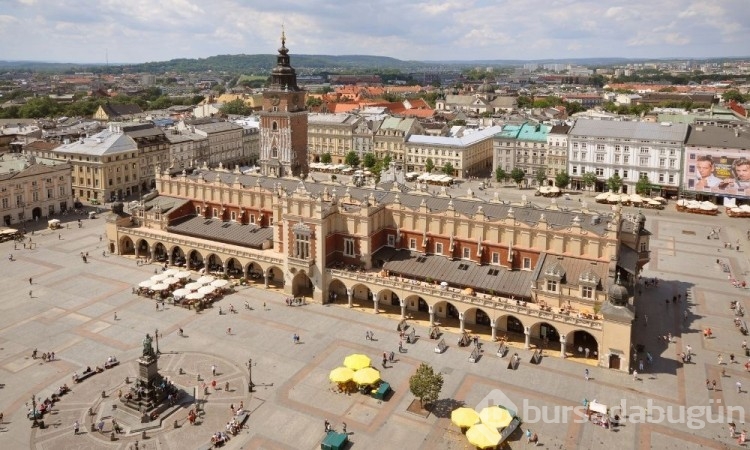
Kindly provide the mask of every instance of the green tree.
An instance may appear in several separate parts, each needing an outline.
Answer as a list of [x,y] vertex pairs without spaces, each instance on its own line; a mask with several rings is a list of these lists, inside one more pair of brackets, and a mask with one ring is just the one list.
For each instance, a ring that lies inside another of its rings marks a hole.
[[558,173],[555,177],[555,182],[556,186],[562,189],[566,188],[568,186],[570,182],[570,177],[569,175],[566,171]]
[[744,103],[749,98],[742,95],[739,91],[735,89],[730,89],[732,90],[728,90],[722,94],[722,98],[726,101],[734,100],[739,103]]
[[369,169],[373,168],[376,164],[377,160],[374,154],[372,153],[367,153],[364,155],[363,162],[364,166]]
[[316,107],[321,106],[323,102],[321,98],[313,97],[308,97],[306,101],[306,105],[309,107]]
[[449,162],[446,162],[442,169],[443,173],[450,176],[454,176],[455,169],[453,165]]
[[226,103],[220,108],[220,112],[225,115],[248,115],[252,113],[252,110],[245,103],[243,99],[239,98]]
[[45,96],[46,97],[35,97],[29,100],[19,108],[19,113],[22,118],[34,118],[53,117],[57,115],[62,109],[59,104]]
[[354,151],[350,151],[345,157],[345,163],[350,166],[353,167],[358,167],[360,164],[360,159],[356,152]]
[[388,169],[392,160],[392,156],[390,154],[386,154],[383,159],[383,164],[382,164],[384,169]]
[[444,381],[442,374],[439,372],[436,373],[432,367],[423,362],[417,369],[415,374],[410,377],[409,382],[410,392],[420,400],[420,404],[422,408],[438,400]]
[[623,184],[623,180],[622,179],[619,175],[615,174],[608,178],[606,182],[609,189],[613,192],[619,192],[619,191]]
[[637,182],[635,188],[637,194],[649,194],[654,187],[650,181],[647,176],[642,176]]
[[514,168],[511,172],[510,174],[510,178],[517,184],[519,188],[522,182],[525,178],[525,173],[522,169],[518,168]]
[[165,109],[175,104],[169,96],[163,95],[149,102],[149,109]]
[[545,169],[540,167],[541,168],[538,168],[535,174],[535,178],[537,182],[537,185],[540,186],[546,181],[547,177]]
[[586,188],[590,190],[595,184],[598,179],[597,178],[596,174],[593,172],[587,172],[583,174],[582,179],[583,183]]
[[427,173],[431,173],[434,170],[435,166],[433,161],[431,158],[427,158],[425,162],[425,170]]
[[507,180],[508,178],[508,174],[503,168],[499,167],[498,167],[495,172],[495,178],[497,182],[503,182]]
[[320,162],[326,164],[331,164],[332,160],[332,158],[331,154],[327,152],[328,153],[323,153],[320,157]]

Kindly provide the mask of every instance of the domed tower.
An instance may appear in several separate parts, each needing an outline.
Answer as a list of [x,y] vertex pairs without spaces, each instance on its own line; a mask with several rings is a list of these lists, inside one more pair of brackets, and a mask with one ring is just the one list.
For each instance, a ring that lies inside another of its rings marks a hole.
[[282,29],[281,46],[278,50],[277,65],[272,69],[270,86],[263,94],[263,106],[260,115],[260,127],[261,143],[259,164],[264,175],[280,177],[291,176],[299,176],[308,172],[307,138],[308,124],[308,115],[305,105],[305,91],[298,87],[295,70],[290,64],[289,50],[285,47],[286,37]]

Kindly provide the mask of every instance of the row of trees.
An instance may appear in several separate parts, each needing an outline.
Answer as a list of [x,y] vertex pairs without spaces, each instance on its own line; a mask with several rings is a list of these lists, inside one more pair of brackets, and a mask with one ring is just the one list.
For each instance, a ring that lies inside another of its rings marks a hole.
[[[366,153],[361,160],[359,156],[355,151],[351,151],[345,155],[344,163],[352,167],[363,167],[368,170],[379,180],[381,171],[388,167],[392,159],[390,155],[386,155],[383,159],[379,159],[372,153]],[[444,174],[454,176],[455,169],[449,161],[439,170]],[[431,173],[437,168],[431,158],[427,158],[425,165],[425,171]],[[328,164],[332,164],[332,155],[329,153],[322,153],[320,159],[320,163]]]
[[[511,172],[506,172],[503,168],[498,167],[495,172],[495,178],[497,182],[505,182],[511,179],[520,187],[521,183],[526,179],[526,174],[521,168],[514,168]],[[659,187],[651,183],[648,177],[643,176],[638,180],[635,187],[638,194],[647,194],[651,191]],[[619,192],[625,182],[619,175],[614,174],[605,181],[608,189],[613,192]],[[567,172],[561,172],[555,175],[555,186],[564,189],[570,184],[571,178]],[[582,183],[587,189],[591,189],[599,179],[594,172],[585,172],[582,176]],[[540,187],[548,179],[545,169],[539,168],[535,175],[535,179]]]

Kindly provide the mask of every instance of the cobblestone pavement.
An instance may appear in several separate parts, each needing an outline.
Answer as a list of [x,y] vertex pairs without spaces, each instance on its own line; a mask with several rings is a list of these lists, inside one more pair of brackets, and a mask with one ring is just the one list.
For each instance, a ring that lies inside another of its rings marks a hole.
[[[140,448],[195,449],[208,443],[211,433],[223,428],[230,415],[229,407],[241,401],[252,411],[246,428],[225,447],[231,449],[319,449],[325,419],[339,431],[345,421],[354,449],[462,449],[470,446],[444,413],[422,417],[406,411],[412,400],[407,380],[421,362],[427,362],[446,375],[442,397],[474,406],[497,388],[526,415],[524,427],[538,433],[542,448],[724,448],[732,445],[726,424],[708,423],[698,428],[659,419],[659,408],[672,408],[674,422],[680,406],[706,406],[717,414],[722,407],[735,406],[750,411],[750,374],[744,368],[743,337],[732,322],[731,300],[738,300],[747,308],[747,291],[731,287],[721,262],[740,280],[748,276],[746,220],[697,216],[666,210],[658,214],[649,210],[647,226],[652,232],[652,259],[643,276],[660,278],[658,287],[643,288],[645,297],[634,328],[636,339],[655,359],[638,377],[558,358],[551,350],[540,365],[527,364],[531,353],[516,347],[523,361],[517,372],[506,369],[507,361],[496,357],[493,343],[484,342],[485,353],[477,363],[468,363],[468,350],[457,347],[449,325],[446,353],[434,353],[435,341],[427,340],[425,322],[411,321],[422,336],[381,373],[395,391],[385,403],[357,394],[349,396],[329,391],[328,372],[352,352],[364,352],[378,362],[383,351],[397,351],[396,315],[337,305],[286,306],[281,292],[253,287],[242,288],[221,301],[222,308],[234,303],[238,314],[219,315],[216,308],[200,313],[173,306],[156,312],[153,301],[133,295],[130,288],[153,274],[155,266],[137,266],[133,259],[102,255],[103,219],[83,220],[84,226],[54,232],[41,230],[33,235],[34,248],[14,250],[12,242],[0,244],[3,261],[0,279],[5,290],[0,308],[0,409],[4,414],[0,435],[3,448],[131,448],[138,439]],[[124,377],[136,375],[142,337],[159,329],[160,369],[204,403],[206,409],[197,426],[185,424],[188,404],[173,413],[143,437],[140,433],[127,433],[110,442],[108,421],[103,434],[90,431],[90,422],[111,416],[111,400],[124,384]],[[554,419],[554,406],[579,406],[584,398],[615,406],[625,400],[629,406],[655,405],[644,418],[631,414],[623,426],[612,432],[588,423],[576,423],[569,409],[555,420],[536,421],[522,406],[548,407],[546,419]],[[46,429],[32,429],[25,415],[33,395],[43,398],[86,366],[102,365],[109,355],[116,355],[123,363],[76,385],[45,417]],[[209,382],[212,365],[216,365],[218,389],[204,396],[197,375]],[[30,358],[32,350],[55,352],[57,361],[47,363]],[[689,344],[695,354],[692,364],[682,365],[676,356]],[[666,305],[665,299],[689,291],[689,301]],[[509,441],[509,448],[526,448],[526,440],[515,434]],[[247,393],[249,358],[256,391]],[[711,229],[720,227],[720,240],[706,239]],[[739,241],[740,251],[725,249],[723,243]],[[705,340],[701,330],[711,326],[715,337]],[[672,344],[657,340],[657,335],[673,334]],[[705,379],[717,380],[717,389],[706,390]],[[83,425],[80,435],[72,433],[75,419]],[[364,340],[366,330],[374,331],[376,341]],[[90,252],[89,263],[82,263],[80,252]],[[584,367],[590,369],[591,381],[583,380]],[[294,332],[302,337],[299,345],[292,342]],[[736,393],[735,382],[742,382],[743,393]],[[728,363],[732,352],[740,364]],[[747,425],[736,418],[739,431]],[[16,261],[4,259],[11,252]],[[718,365],[718,353],[726,364]],[[242,307],[247,300],[254,309]]]

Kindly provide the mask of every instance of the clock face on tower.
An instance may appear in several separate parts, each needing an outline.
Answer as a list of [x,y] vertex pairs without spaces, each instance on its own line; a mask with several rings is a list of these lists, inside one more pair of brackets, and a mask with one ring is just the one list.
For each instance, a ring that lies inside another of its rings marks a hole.
[[270,97],[271,104],[275,106],[279,104],[280,102],[280,97],[277,95],[275,94]]

